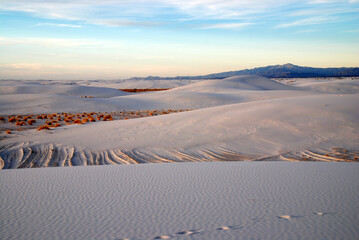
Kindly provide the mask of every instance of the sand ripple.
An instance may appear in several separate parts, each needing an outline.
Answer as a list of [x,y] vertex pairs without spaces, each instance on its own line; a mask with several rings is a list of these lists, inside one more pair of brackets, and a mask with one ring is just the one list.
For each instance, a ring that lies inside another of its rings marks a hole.
[[52,144],[40,145],[32,145],[28,143],[23,143],[4,146],[0,147],[0,169],[31,168],[52,167],[73,166],[110,165],[129,164],[152,163],[194,162],[234,161],[312,161],[335,162],[358,162],[359,151],[349,150],[341,148],[333,148],[329,150],[319,149],[296,152],[289,152],[278,155],[268,156],[264,157],[253,155],[242,154],[225,148],[202,148],[193,150],[163,149],[145,149],[121,150],[120,148],[94,152],[93,151],[77,149],[71,146],[61,146]]

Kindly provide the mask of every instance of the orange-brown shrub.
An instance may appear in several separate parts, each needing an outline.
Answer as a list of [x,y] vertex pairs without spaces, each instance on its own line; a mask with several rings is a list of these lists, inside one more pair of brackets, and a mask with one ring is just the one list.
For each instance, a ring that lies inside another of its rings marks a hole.
[[0,117],[0,121],[5,121],[5,118],[4,117]]
[[50,127],[47,125],[43,125],[39,127],[38,128],[37,130],[39,131],[42,130],[50,130]]
[[17,121],[18,120],[14,117],[11,117],[7,120],[12,123],[13,123]]
[[28,122],[28,125],[33,125],[31,124],[36,123],[36,120],[35,119],[30,119],[26,122]]
[[56,127],[60,127],[62,125],[59,123],[57,123],[53,126]]
[[84,118],[82,121],[83,125],[84,124],[88,122],[88,118]]
[[6,133],[7,134],[11,134],[11,130],[7,130]]
[[72,122],[75,124],[82,124],[82,121],[80,119],[76,119]]
[[111,115],[107,115],[103,117],[103,121],[112,121],[113,119]]
[[89,121],[91,122],[95,122],[97,121],[93,118],[90,118]]

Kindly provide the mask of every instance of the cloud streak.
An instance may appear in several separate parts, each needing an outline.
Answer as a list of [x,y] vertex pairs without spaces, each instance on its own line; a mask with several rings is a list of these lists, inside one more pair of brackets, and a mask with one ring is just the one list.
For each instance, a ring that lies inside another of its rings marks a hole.
[[100,47],[104,48],[108,47],[111,48],[118,47],[122,47],[122,43],[117,41],[102,41],[87,39],[78,39],[56,38],[18,38],[0,37],[0,46],[23,45],[49,46],[52,47],[85,47],[89,48],[94,47],[98,48]]
[[227,29],[240,30],[252,24],[250,23],[221,23],[217,24],[205,25],[201,27],[199,28],[201,29]]
[[[85,24],[91,24],[115,27],[166,27],[181,24],[188,27],[202,25],[201,29],[226,29],[237,30],[250,25],[241,22],[251,22],[250,27],[254,27],[268,23],[276,28],[284,28],[315,24],[326,23],[326,21],[318,20],[318,16],[329,18],[341,14],[342,19],[346,13],[359,14],[359,0],[341,0],[337,1],[327,0],[308,0],[304,1],[294,0],[138,0],[134,1],[116,0],[104,0],[100,1],[90,0],[41,0],[2,0],[0,4],[0,10],[25,12],[41,18],[71,21],[76,21],[76,24],[62,23],[45,23],[40,25],[57,27],[80,28]],[[306,19],[299,20],[295,17],[306,15]]]
[[294,21],[293,22],[280,24],[275,27],[280,28],[286,28],[299,26],[303,26],[321,24],[331,22],[332,22],[332,20],[324,17],[312,17],[310,18],[306,18]]
[[63,24],[49,23],[39,23],[35,25],[38,26],[45,26],[60,27],[76,28],[82,28],[82,25],[67,24]]

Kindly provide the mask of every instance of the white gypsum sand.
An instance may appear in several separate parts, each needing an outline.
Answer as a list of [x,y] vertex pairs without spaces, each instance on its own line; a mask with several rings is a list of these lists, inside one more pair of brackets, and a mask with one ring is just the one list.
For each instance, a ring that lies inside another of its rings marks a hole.
[[326,239],[356,239],[359,235],[357,224],[359,209],[359,174],[359,165],[355,163],[324,163],[302,162],[298,163],[278,162],[223,162],[219,163],[188,163],[82,167],[5,170],[0,172],[0,208],[1,216],[0,239],[189,239]]
[[[93,94],[95,86],[83,86],[78,83],[71,84],[58,82],[50,82],[44,85],[35,82],[3,82],[3,93],[7,88],[10,94],[2,95],[1,113],[15,112],[21,114],[36,112],[48,113],[66,111],[78,112],[89,111],[110,111],[128,109],[134,110],[171,108],[176,109],[192,108],[192,111],[123,121],[97,122],[81,125],[62,126],[48,131],[38,131],[34,129],[22,131],[14,131],[10,134],[2,133],[0,160],[2,168],[62,166],[158,162],[253,160],[284,160],[299,161],[304,160],[327,161],[354,161],[358,160],[359,124],[359,96],[355,89],[359,84],[357,79],[329,79],[319,82],[315,79],[294,80],[291,86],[260,77],[248,76],[241,76],[220,80],[204,80],[177,87],[178,82],[174,82],[173,89],[166,91],[136,94],[122,93],[114,94],[115,89],[102,87],[98,89],[97,97],[83,99],[83,95]],[[34,84],[44,89],[36,93]],[[30,86],[31,97],[27,94],[26,85]],[[26,108],[17,107],[26,101]],[[118,82],[119,89],[126,83]]]

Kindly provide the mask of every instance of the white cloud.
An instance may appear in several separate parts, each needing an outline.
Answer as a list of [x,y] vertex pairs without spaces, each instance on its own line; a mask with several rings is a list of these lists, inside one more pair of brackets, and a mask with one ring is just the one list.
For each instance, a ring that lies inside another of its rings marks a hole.
[[100,41],[88,39],[76,39],[54,38],[23,38],[17,37],[19,38],[0,37],[0,46],[9,45],[27,45],[50,46],[73,47],[94,47],[98,48],[101,47],[119,47],[123,46],[121,42],[113,41]]
[[39,23],[35,25],[38,26],[46,26],[61,27],[77,28],[81,28],[82,26],[82,25],[66,24],[49,23]]
[[250,23],[221,23],[219,24],[214,24],[202,26],[200,29],[235,29],[237,30],[242,29],[247,26],[252,24]]
[[[302,11],[302,14],[314,17],[321,12],[317,9],[312,9],[317,5],[323,7],[332,4],[332,6],[340,5],[343,7],[337,9],[343,13],[350,11],[355,12],[359,11],[357,6],[351,8],[351,5],[358,3],[359,0],[307,0],[303,1],[297,0],[100,0],[5,0],[1,0],[0,5],[0,10],[17,11],[27,12],[36,16],[48,19],[63,19],[86,23],[121,27],[125,26],[136,27],[150,27],[168,23],[179,22],[215,20],[228,21],[243,21],[255,23],[272,21],[273,17],[279,21],[272,24],[284,27],[288,25],[279,17],[285,15],[291,16],[291,12]],[[56,27],[76,27],[81,25],[75,24],[66,24]],[[335,7],[333,7],[330,14],[336,14]],[[299,6],[298,10],[289,6]],[[228,27],[228,29],[239,29],[235,27]],[[292,23],[293,25],[300,24],[300,23]],[[288,6],[292,9],[288,11]],[[272,14],[272,18],[268,17]],[[213,24],[221,24],[216,22]]]
[[275,27],[280,28],[286,28],[298,26],[302,26],[320,24],[327,23],[332,21],[333,20],[323,17],[310,17],[312,18],[307,18],[294,21],[293,22],[280,24]]

